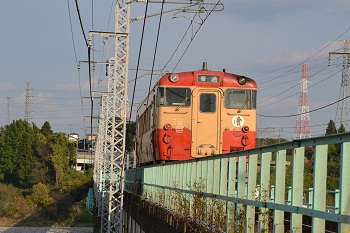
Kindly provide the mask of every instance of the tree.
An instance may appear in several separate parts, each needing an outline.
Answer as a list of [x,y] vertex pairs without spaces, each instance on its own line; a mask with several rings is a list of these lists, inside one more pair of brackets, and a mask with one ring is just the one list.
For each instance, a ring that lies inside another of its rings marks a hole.
[[126,139],[126,151],[131,152],[135,150],[135,143],[136,137],[135,139],[136,133],[136,123],[132,121],[128,121],[130,122],[127,122]]
[[53,167],[54,168],[55,178],[55,182],[56,186],[60,186],[61,182],[61,181],[64,177],[66,171],[73,168],[70,166],[76,163],[76,152],[75,148],[74,143],[70,143],[67,139],[66,135],[63,133],[56,133],[58,134],[54,134],[49,142],[49,145],[51,149],[50,159]]
[[329,135],[337,133],[337,130],[335,124],[333,120],[330,120],[327,127],[326,131],[326,135]]
[[41,128],[40,132],[46,137],[49,137],[53,135],[53,131],[52,131],[50,123],[47,121],[46,120]]
[[342,133],[346,131],[345,127],[344,126],[342,122],[338,130],[338,133]]
[[39,137],[35,136],[37,128],[34,124],[30,125],[27,121],[19,120],[17,120],[6,126],[4,132],[0,134],[0,179],[6,182],[27,187],[29,179],[29,175],[34,165],[35,159],[33,151],[33,145]]
[[[332,159],[330,157],[339,156],[340,150],[340,144],[329,144],[328,147],[328,160]],[[335,127],[335,122],[332,120],[330,120],[327,127],[326,131],[326,135],[336,134],[337,132],[336,125]],[[342,123],[339,129],[341,130],[345,129]]]
[[35,124],[30,124],[26,121],[20,120],[16,120],[0,130],[0,181],[22,187],[28,188],[41,182],[46,185],[56,184],[59,188],[67,184],[72,187],[79,183],[80,178],[78,172],[71,167],[76,164],[76,151],[75,144],[70,142],[64,133],[53,133],[49,122],[45,122],[40,130]]
[[54,199],[51,197],[50,196],[50,191],[49,187],[44,184],[40,182],[32,187],[33,192],[30,197],[30,200],[31,198],[33,202],[40,206],[47,206],[53,203]]
[[16,173],[16,176],[18,180],[19,185],[23,187],[31,187],[32,185],[30,178],[32,172],[34,167],[35,161],[34,153],[32,147],[33,144],[31,135],[29,133],[25,132],[22,136],[22,140],[20,142],[21,148],[22,149],[18,151],[18,165]]

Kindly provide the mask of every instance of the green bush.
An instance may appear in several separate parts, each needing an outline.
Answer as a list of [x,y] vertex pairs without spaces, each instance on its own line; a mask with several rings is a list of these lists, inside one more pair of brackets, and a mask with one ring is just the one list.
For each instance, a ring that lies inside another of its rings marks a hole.
[[42,183],[37,183],[39,184],[34,185],[32,189],[32,193],[33,192],[30,197],[31,200],[36,204],[40,206],[47,206],[53,203],[54,201],[54,199],[48,194],[50,194],[50,190],[48,186]]

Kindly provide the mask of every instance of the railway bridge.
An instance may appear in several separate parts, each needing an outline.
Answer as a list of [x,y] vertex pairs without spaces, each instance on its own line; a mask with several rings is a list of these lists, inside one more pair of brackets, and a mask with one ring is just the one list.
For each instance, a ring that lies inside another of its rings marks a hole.
[[[122,214],[122,226],[123,232],[251,232],[350,232],[350,133],[342,133],[321,137],[297,140],[249,150],[185,161],[129,169],[125,170],[124,190],[123,194],[124,202]],[[331,159],[328,155],[328,148],[334,144],[340,148],[339,167],[330,166]],[[313,153],[313,165],[306,170],[305,159],[306,153]],[[328,182],[335,182],[337,186],[335,190],[327,190]],[[339,177],[327,178],[327,171],[334,173],[339,172]]]

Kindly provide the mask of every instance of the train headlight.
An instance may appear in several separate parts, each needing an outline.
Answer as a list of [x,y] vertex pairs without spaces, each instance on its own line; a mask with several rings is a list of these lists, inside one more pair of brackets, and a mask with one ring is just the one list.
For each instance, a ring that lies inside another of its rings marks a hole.
[[170,130],[171,129],[171,125],[168,123],[164,125],[164,129],[166,130]]
[[246,77],[242,76],[239,76],[238,78],[238,82],[241,86],[242,85],[246,84]]
[[245,133],[249,131],[249,127],[247,126],[243,126],[242,131]]
[[177,74],[172,74],[169,76],[169,80],[174,83],[178,81],[179,77]]

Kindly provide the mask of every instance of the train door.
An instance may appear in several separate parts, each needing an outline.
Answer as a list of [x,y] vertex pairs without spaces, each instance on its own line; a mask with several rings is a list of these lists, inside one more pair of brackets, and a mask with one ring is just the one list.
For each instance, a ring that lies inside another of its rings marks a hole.
[[192,124],[192,138],[191,155],[194,157],[199,157],[208,156],[220,153],[221,149],[220,140],[221,139],[220,132],[220,126],[221,120],[220,118],[222,94],[219,90],[201,89],[194,89],[193,92],[193,101]]

